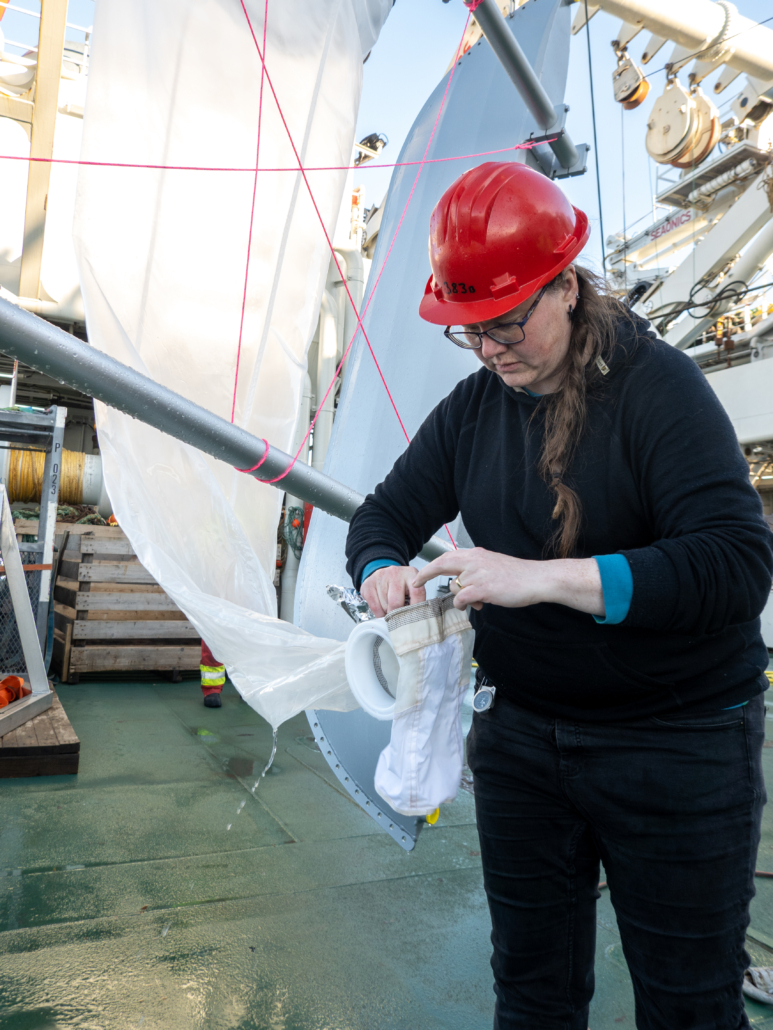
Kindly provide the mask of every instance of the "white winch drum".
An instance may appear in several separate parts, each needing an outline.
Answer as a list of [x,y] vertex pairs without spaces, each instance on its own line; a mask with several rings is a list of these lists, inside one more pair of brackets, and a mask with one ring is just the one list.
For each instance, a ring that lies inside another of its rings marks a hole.
[[400,667],[400,662],[391,644],[388,628],[385,619],[376,619],[360,623],[354,628],[347,641],[345,655],[345,668],[349,686],[357,701],[365,712],[382,722],[394,719],[396,690]]

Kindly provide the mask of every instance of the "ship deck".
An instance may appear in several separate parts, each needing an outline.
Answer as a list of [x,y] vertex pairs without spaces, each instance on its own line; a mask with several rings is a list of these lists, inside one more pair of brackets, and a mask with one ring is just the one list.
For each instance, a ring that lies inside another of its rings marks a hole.
[[[157,1030],[476,1030],[491,1027],[493,1006],[488,917],[482,886],[472,797],[464,792],[444,809],[438,825],[424,830],[413,853],[402,852],[341,790],[313,741],[304,716],[280,727],[275,765],[253,795],[250,790],[271,752],[271,729],[227,686],[222,710],[205,709],[197,682],[89,682],[57,689],[82,746],[79,775],[3,780],[0,789],[0,1030]],[[597,989],[591,1012],[590,1030],[635,1027],[632,993],[608,892],[604,891],[598,909]],[[773,965],[773,880],[758,879],[748,946],[756,965]],[[758,868],[773,870],[773,816],[767,813]],[[753,1026],[773,1029],[773,1008],[747,1003]],[[766,773],[773,777],[773,751],[765,750]]]

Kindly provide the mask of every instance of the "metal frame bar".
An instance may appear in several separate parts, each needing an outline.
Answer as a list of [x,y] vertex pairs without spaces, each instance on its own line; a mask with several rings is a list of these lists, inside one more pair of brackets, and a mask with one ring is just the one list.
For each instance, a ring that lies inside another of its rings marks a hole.
[[[254,469],[248,473],[261,482],[282,476],[275,485],[347,523],[364,500],[363,495],[299,461],[283,476],[292,461],[291,456],[112,358],[69,333],[0,298],[0,351],[65,384],[164,432],[238,469]],[[421,557],[430,560],[450,550],[451,544],[434,536],[421,551]]]
[[42,161],[31,161],[29,167],[23,245],[20,267],[19,295],[39,298],[41,269],[51,166],[48,160],[52,157],[57,114],[68,2],[64,0],[42,0],[41,14],[32,118],[30,157],[47,159]]
[[563,126],[568,108],[564,105],[554,106],[502,14],[496,0],[483,0],[475,9],[474,16],[482,32],[537,123],[546,132],[553,130],[556,136],[549,144],[560,166],[557,174],[580,174],[584,173],[588,147],[583,144],[578,150]]
[[[624,0],[593,0],[593,6],[628,23],[638,24],[658,39],[669,40],[692,52],[699,63],[716,47],[724,64],[736,74],[743,73],[767,82],[773,75],[773,33],[769,25],[757,24],[736,10],[730,19],[728,10],[709,0]],[[735,76],[725,78],[722,74],[714,87],[714,92],[720,92]],[[657,50],[648,45],[646,63],[654,56]]]
[[[60,484],[61,457],[67,409],[55,406],[43,414],[31,414],[23,412],[0,412],[0,444],[6,443],[8,451],[14,446],[26,450],[45,451],[40,504],[39,532],[37,542],[27,545],[26,549],[40,553],[40,564],[47,564],[50,568],[42,570],[37,612],[36,616],[41,649],[45,650],[50,605],[51,577],[56,518]],[[7,473],[0,472],[0,479]]]
[[[41,563],[51,565],[53,561],[53,551],[57,511],[61,477],[61,458],[67,409],[63,407],[54,407],[51,443],[44,462],[39,519],[38,544],[41,550]],[[45,649],[47,632],[51,589],[51,569],[41,572],[37,620],[38,635],[40,640],[41,649]]]
[[0,549],[27,670],[27,679],[33,692],[30,696],[0,711],[0,736],[5,735],[51,706],[53,697],[47,677],[44,662],[22,564],[5,486],[0,485]]

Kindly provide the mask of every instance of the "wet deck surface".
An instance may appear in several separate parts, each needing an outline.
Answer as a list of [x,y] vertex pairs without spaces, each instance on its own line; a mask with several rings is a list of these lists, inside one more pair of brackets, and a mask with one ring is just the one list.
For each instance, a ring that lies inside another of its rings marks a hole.
[[[253,797],[249,792],[270,754],[271,730],[227,686],[222,710],[204,709],[197,683],[91,683],[57,688],[82,745],[80,775],[1,781],[0,800],[0,1030],[129,1030],[425,1030],[489,1030],[492,1013],[489,931],[471,797],[464,792],[420,838],[414,853],[406,854],[342,793],[314,744],[303,716],[281,727],[276,763]],[[599,904],[597,988],[590,1019],[591,1030],[634,1028],[632,993],[607,891]],[[773,965],[773,880],[758,880],[749,947],[756,965]],[[768,814],[758,868],[773,870],[773,815]],[[748,1004],[752,1025],[773,1030],[773,1008]],[[773,738],[764,760],[773,779]]]

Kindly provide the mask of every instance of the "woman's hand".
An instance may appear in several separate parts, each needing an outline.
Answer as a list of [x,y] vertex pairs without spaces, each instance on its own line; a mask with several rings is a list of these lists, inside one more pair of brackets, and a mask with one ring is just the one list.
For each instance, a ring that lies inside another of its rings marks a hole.
[[375,570],[361,585],[360,593],[375,615],[380,618],[395,609],[426,600],[426,592],[423,586],[417,587],[415,583],[419,571],[410,566],[389,566]]
[[471,606],[479,611],[485,603],[508,607],[521,607],[544,602],[558,603],[599,616],[605,615],[603,593],[598,566],[594,558],[539,561],[521,559],[479,548],[451,551],[434,560],[421,570],[413,582],[414,589],[421,587],[432,578],[439,576],[452,576],[451,591],[455,595],[454,606],[461,609]]

